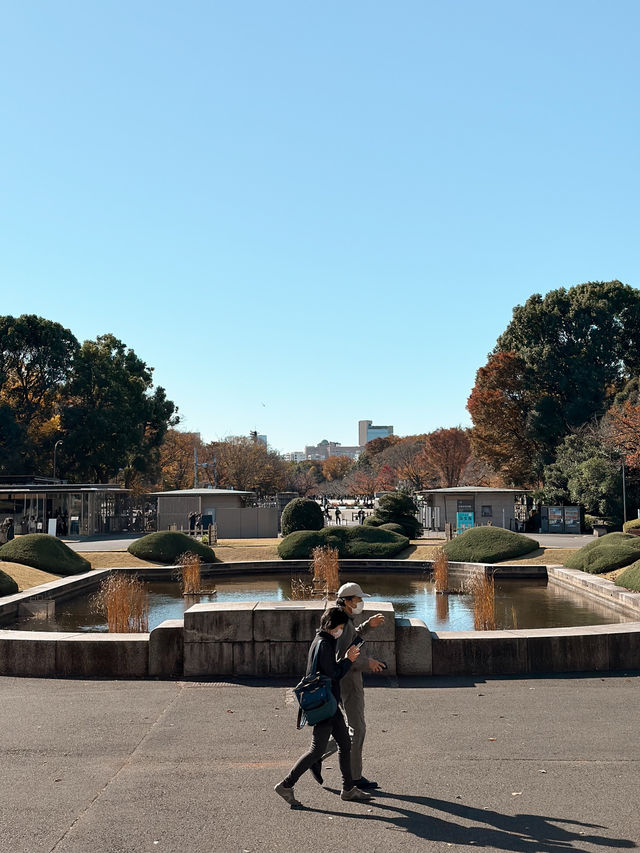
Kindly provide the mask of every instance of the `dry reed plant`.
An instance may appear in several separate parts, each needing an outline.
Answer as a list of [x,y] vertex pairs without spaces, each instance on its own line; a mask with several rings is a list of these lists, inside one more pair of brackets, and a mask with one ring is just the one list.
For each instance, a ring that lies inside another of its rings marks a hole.
[[313,597],[314,588],[312,583],[310,583],[299,577],[293,578],[292,576],[291,581],[291,600],[311,600]]
[[474,624],[475,630],[496,630],[495,605],[495,598],[494,579],[484,574],[475,577],[468,583],[468,588],[474,598]]
[[96,610],[106,616],[109,632],[118,633],[140,633],[148,631],[148,594],[146,586],[137,577],[118,573],[113,573],[101,583],[100,589],[93,598],[93,605]]
[[313,549],[312,554],[313,561],[312,569],[314,584],[314,590],[322,592],[328,597],[336,594],[340,585],[339,578],[339,571],[338,550],[329,546],[318,546]]
[[178,560],[180,580],[182,588],[183,595],[191,595],[201,593],[201,559],[199,555],[191,552],[181,554]]
[[433,575],[436,593],[445,593],[449,591],[449,564],[448,557],[442,548],[437,550],[433,564]]

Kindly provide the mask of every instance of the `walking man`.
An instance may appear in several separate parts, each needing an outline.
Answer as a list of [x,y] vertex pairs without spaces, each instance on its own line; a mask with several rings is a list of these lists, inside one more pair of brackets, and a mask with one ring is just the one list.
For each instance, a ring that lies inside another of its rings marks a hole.
[[[361,654],[341,681],[341,701],[346,713],[351,735],[351,765],[354,784],[362,790],[378,788],[379,784],[364,777],[362,773],[362,753],[366,730],[362,672],[380,673],[386,668],[384,663],[374,658],[368,657],[366,652]],[[348,650],[359,636],[364,637],[384,622],[384,615],[377,613],[361,624],[355,624],[354,618],[363,612],[364,598],[368,596],[357,583],[346,583],[340,587],[336,604],[344,609],[349,618],[337,643],[336,650],[338,662],[344,658]]]

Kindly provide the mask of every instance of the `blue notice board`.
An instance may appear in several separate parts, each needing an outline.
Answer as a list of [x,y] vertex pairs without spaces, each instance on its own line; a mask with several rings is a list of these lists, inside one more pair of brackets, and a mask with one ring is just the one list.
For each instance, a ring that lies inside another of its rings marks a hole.
[[474,512],[457,512],[456,517],[456,526],[458,531],[469,529],[474,527]]

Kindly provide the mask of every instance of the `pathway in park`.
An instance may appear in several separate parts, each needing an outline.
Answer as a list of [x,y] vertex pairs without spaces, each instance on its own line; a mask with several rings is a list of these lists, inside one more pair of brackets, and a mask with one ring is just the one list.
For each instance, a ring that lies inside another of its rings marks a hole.
[[[103,551],[123,551],[127,549],[131,542],[141,537],[144,534],[115,534],[111,536],[84,537],[80,539],[64,539],[65,543],[72,549],[80,552]],[[580,548],[594,539],[592,535],[535,534],[527,534],[539,542],[541,546],[549,548]],[[434,534],[429,534],[426,539],[433,538]],[[430,544],[427,540],[424,544]]]
[[310,741],[309,731],[296,732],[290,682],[231,683],[29,679],[0,678],[0,848],[8,853],[350,853],[414,853],[418,851],[534,851],[540,853],[634,849],[640,845],[639,774],[640,672],[611,675],[562,676],[550,678],[382,680],[367,690],[368,729],[365,772],[383,785],[370,805],[342,802],[337,795],[338,775],[335,757],[325,763],[326,790],[306,775],[295,790],[306,809],[293,811],[271,790]]

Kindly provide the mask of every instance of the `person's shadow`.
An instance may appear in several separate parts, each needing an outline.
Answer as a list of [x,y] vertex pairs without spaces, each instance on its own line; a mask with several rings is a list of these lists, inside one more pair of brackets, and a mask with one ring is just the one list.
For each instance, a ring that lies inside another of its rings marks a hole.
[[[592,831],[606,829],[602,825],[531,814],[509,815],[426,796],[399,795],[376,791],[371,807],[386,814],[359,813],[303,807],[307,811],[362,820],[372,820],[387,824],[389,829],[410,833],[421,839],[463,846],[489,847],[507,851],[525,851],[539,853],[551,853],[584,849],[584,844],[597,845],[607,849],[638,848],[633,840],[607,837]],[[467,826],[455,821],[434,816],[433,809],[477,825]],[[328,791],[340,794],[339,790],[327,787]]]

